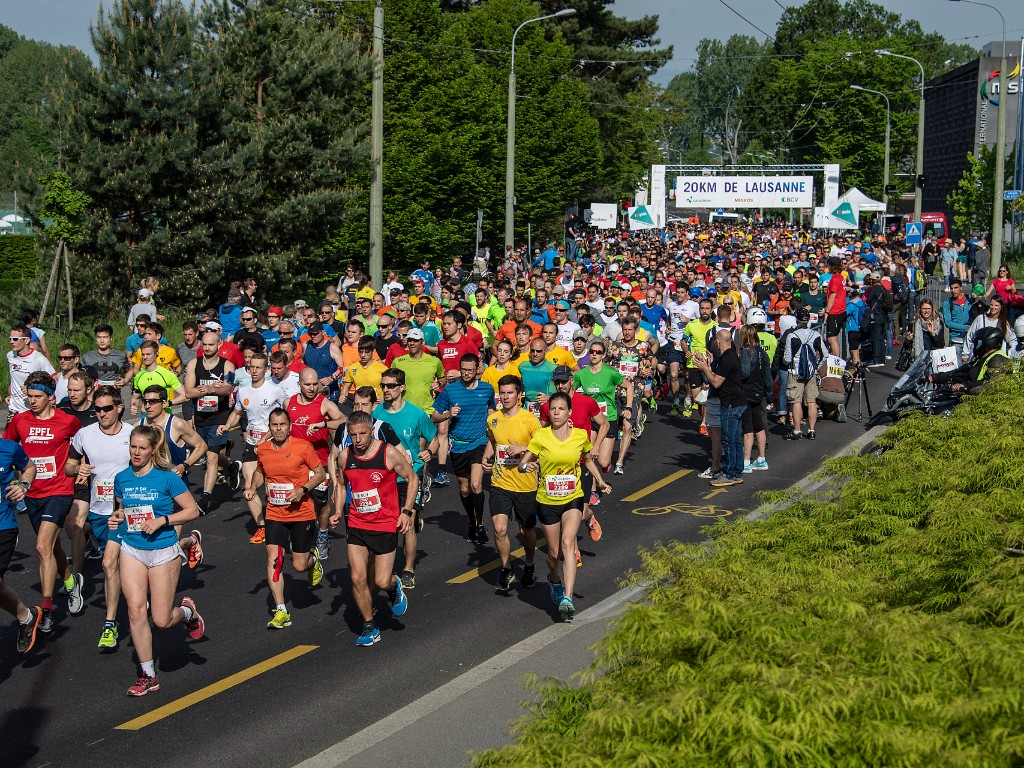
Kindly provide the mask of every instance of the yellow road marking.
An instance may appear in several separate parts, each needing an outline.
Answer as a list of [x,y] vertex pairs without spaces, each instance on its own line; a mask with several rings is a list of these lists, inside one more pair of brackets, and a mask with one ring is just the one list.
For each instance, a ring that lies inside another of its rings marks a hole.
[[629,502],[636,501],[670,484],[680,478],[688,474],[692,473],[692,469],[682,469],[630,495],[623,498],[622,501]]
[[[446,583],[451,584],[461,584],[466,583],[477,577],[500,567],[501,563],[501,559],[497,559],[450,579]],[[522,547],[510,553],[510,561],[524,556],[526,549]],[[537,540],[536,546],[538,549],[546,544],[546,539],[542,537]]]
[[314,645],[299,645],[292,649],[250,667],[134,719],[117,726],[117,730],[139,730],[158,721],[258,676],[320,647]]
[[702,498],[706,500],[711,498],[719,494],[728,492],[727,489],[722,488],[718,488],[713,490]]

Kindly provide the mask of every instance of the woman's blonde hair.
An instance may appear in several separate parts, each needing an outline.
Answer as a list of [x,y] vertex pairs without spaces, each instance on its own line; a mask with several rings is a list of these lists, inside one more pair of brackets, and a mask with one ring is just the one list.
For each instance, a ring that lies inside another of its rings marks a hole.
[[160,282],[156,277],[149,276],[142,279],[140,283],[140,288],[148,289],[156,294],[160,287]]
[[153,452],[151,460],[155,467],[162,470],[171,470],[172,464],[163,429],[149,425],[139,425],[132,430],[131,440],[138,436],[143,437],[149,444]]

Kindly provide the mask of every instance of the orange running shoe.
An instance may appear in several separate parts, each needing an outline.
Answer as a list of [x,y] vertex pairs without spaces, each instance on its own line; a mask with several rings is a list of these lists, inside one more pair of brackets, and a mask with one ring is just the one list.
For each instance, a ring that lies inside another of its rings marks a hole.
[[201,533],[197,530],[193,530],[189,533],[195,542],[188,552],[188,565],[190,569],[194,569],[202,562],[204,555],[202,545],[202,538]]
[[602,534],[602,528],[595,515],[593,516],[586,522],[590,537],[595,542],[600,541]]
[[704,436],[708,436],[708,429],[706,423],[702,423],[699,428],[699,433]]
[[266,539],[266,532],[264,526],[259,526],[256,531],[250,539],[250,543],[255,544],[264,544]]

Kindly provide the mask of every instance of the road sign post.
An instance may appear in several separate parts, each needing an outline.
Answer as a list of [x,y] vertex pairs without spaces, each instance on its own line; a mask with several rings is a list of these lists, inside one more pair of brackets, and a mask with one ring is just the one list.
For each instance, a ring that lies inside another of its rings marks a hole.
[[906,245],[921,245],[923,241],[923,227],[922,223],[918,221],[905,223],[905,241]]

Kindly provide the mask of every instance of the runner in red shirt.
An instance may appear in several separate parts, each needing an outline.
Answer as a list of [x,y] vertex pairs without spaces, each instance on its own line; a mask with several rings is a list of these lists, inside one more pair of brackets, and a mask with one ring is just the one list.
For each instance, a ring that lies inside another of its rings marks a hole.
[[826,340],[832,354],[836,356],[840,356],[840,343],[839,339],[845,328],[846,322],[846,287],[842,272],[842,261],[838,256],[832,256],[828,261],[831,276],[826,289]]
[[442,317],[442,332],[444,337],[437,345],[438,356],[441,360],[448,381],[454,381],[460,377],[460,360],[464,354],[473,354],[480,358],[480,350],[465,333],[466,316],[460,310],[447,310]]
[[33,372],[26,378],[25,389],[29,410],[15,415],[3,433],[3,438],[19,443],[35,466],[35,478],[25,498],[29,519],[37,537],[36,549],[38,554],[42,597],[39,631],[47,635],[52,631],[53,594],[55,579],[59,573],[68,594],[68,613],[79,614],[85,609],[82,594],[83,576],[72,572],[59,539],[59,533],[69,516],[74,496],[74,478],[65,474],[64,467],[68,460],[71,439],[81,427],[79,419],[56,409],[52,378],[45,372]]

